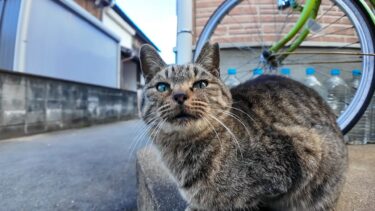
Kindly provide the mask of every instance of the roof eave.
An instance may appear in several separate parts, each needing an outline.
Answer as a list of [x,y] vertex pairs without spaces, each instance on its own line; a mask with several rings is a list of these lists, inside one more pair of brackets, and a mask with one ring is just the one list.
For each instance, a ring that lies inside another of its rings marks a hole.
[[127,23],[132,27],[135,29],[136,33],[137,36],[142,40],[147,43],[148,43],[153,46],[156,50],[160,51],[160,50],[140,29],[122,10],[116,3],[113,7],[113,10]]

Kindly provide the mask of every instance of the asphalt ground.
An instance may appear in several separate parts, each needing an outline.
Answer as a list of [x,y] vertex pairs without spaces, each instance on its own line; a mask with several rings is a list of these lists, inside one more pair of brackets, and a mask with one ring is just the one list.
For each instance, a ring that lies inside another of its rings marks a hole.
[[136,210],[136,181],[135,156],[137,149],[145,146],[147,138],[141,135],[144,124],[138,120],[121,122],[78,129],[55,132],[6,140],[0,140],[0,210],[85,210]]

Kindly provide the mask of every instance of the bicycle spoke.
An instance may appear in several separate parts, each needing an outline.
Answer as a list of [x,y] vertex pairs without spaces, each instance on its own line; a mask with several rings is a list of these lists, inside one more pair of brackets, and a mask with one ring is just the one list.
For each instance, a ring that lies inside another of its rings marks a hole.
[[305,65],[322,64],[337,64],[354,63],[362,63],[362,60],[350,60],[346,61],[321,61],[311,62],[291,63],[285,63],[284,65],[292,66],[295,65]]
[[282,55],[289,54],[287,55],[294,54],[306,54],[321,55],[325,55],[323,54],[330,55],[350,55],[367,56],[375,56],[375,54],[373,53],[365,53],[343,52],[329,52],[319,51],[316,51],[312,52],[289,52],[277,53],[274,55]]
[[[237,48],[242,54],[246,55],[246,52],[241,48],[245,48],[251,50],[253,53],[257,53],[254,49],[248,46],[242,46],[238,45],[235,43],[231,41],[227,38],[223,37],[220,37],[221,40],[222,38],[225,42],[230,44],[234,46],[233,47]],[[216,32],[217,31],[214,31],[214,36]]]
[[327,10],[321,15],[316,18],[316,21],[318,21],[329,12],[333,9],[332,8],[336,6],[336,2],[333,2],[333,3],[329,9]]
[[282,36],[282,32],[283,33],[288,21],[292,18],[293,18],[295,14],[294,11],[295,10],[290,9],[289,10],[284,20],[284,23],[281,28],[279,32],[278,31],[278,35],[277,40],[280,40]]
[[[256,20],[256,26],[258,33],[258,37],[260,37],[261,41],[261,45],[263,49],[264,45],[264,43],[265,43],[263,39],[263,34],[261,28],[260,29],[259,19],[260,14],[257,14],[259,15],[255,16],[259,18],[253,18],[258,20]],[[249,0],[247,0],[249,7],[252,5]],[[255,17],[254,15],[253,17]]]
[[[351,46],[357,44],[359,44],[359,41],[355,41],[357,42],[353,42],[339,47],[337,47],[330,49],[331,51],[350,47],[351,48],[351,49],[354,48],[349,46]],[[317,52],[316,54],[308,56],[303,57],[298,59],[298,61],[307,59],[308,58],[310,59],[315,58],[320,55],[320,53],[318,54]],[[295,60],[288,58],[288,61],[297,61]],[[295,52],[293,53],[297,53],[299,52]],[[304,53],[307,54],[309,53]]]
[[[276,26],[276,14],[278,14],[279,10],[278,11],[276,1],[273,1],[273,15],[274,29],[276,33],[277,24]],[[274,41],[277,42],[278,38],[276,36]]]
[[321,37],[329,35],[333,35],[339,32],[342,32],[350,29],[354,29],[354,26],[350,26],[352,27],[346,27],[348,28],[341,29],[328,33],[321,34],[316,36],[307,37],[304,41],[308,41]]
[[[242,29],[246,29],[244,25],[239,22],[235,17],[229,14],[227,15],[233,19],[231,20],[234,20]],[[260,46],[263,46],[263,41],[262,41],[260,36],[259,35],[258,33],[258,44],[259,42]]]
[[314,33],[318,33],[325,30],[326,29],[330,26],[337,23],[338,22],[347,15],[343,14],[343,15],[339,17],[339,18],[332,22],[327,25],[326,25],[319,30],[320,31],[318,31]]

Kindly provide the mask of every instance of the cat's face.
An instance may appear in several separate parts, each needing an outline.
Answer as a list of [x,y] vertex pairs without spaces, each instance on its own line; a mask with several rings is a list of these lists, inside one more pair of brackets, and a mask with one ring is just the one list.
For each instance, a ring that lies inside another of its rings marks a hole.
[[176,131],[197,132],[213,126],[212,122],[217,122],[220,118],[222,111],[227,111],[231,105],[231,96],[228,89],[219,78],[219,52],[218,45],[213,45],[207,44],[203,49],[195,64],[179,65],[166,65],[153,48],[147,45],[142,47],[140,55],[143,73],[146,80],[146,84],[143,91],[143,97],[141,106],[142,116],[145,122],[152,125],[163,124],[162,129],[165,130]]

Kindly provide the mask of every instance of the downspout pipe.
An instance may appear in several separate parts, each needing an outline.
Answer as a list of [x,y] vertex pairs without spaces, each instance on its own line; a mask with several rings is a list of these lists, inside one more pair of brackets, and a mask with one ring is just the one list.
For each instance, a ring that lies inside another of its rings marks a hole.
[[192,42],[193,36],[192,37],[193,14],[193,0],[177,0],[177,12],[177,39],[176,47],[177,45],[176,63],[179,64],[184,64],[192,62]]

